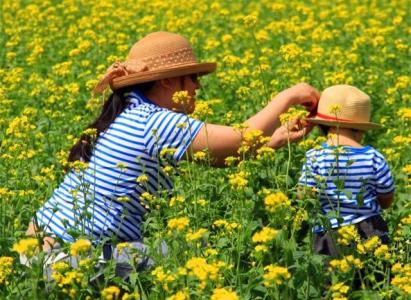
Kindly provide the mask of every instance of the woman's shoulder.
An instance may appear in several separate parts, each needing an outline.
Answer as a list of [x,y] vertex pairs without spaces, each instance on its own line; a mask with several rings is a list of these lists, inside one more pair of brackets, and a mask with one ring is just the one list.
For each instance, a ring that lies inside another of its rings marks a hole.
[[160,107],[150,103],[143,103],[136,105],[132,104],[124,111],[124,115],[128,115],[133,117],[136,118],[146,118],[155,113],[163,111],[164,109]]

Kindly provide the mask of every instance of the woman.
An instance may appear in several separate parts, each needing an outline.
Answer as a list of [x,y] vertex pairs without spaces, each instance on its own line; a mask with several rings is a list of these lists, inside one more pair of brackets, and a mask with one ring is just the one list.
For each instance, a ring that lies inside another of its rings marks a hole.
[[[53,244],[55,236],[71,243],[80,235],[86,236],[95,243],[108,239],[113,242],[126,241],[140,241],[142,237],[140,228],[147,205],[147,195],[155,195],[159,190],[172,188],[172,184],[164,169],[168,161],[174,162],[188,158],[197,151],[208,149],[214,166],[223,166],[225,157],[236,154],[241,142],[241,136],[233,127],[202,123],[185,115],[194,112],[196,89],[201,88],[197,77],[213,72],[216,67],[215,63],[197,63],[190,43],[182,36],[166,32],[156,32],[146,36],[132,47],[126,62],[113,64],[94,92],[102,92],[109,84],[113,92],[104,105],[102,113],[71,150],[69,161],[73,162],[73,167],[51,197],[38,211],[29,228],[29,234],[39,231],[46,233],[45,248]],[[296,141],[305,135],[306,129],[294,129],[290,132],[279,126],[279,115],[295,104],[315,105],[320,94],[308,84],[299,84],[280,93],[262,110],[246,121],[247,130],[259,129],[267,136],[271,136],[268,146],[278,149],[289,140]],[[162,159],[164,153],[169,154],[169,160]]]

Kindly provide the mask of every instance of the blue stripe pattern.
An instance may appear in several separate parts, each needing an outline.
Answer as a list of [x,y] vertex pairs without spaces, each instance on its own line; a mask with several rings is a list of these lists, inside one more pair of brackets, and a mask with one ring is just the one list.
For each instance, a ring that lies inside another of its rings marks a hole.
[[[377,199],[378,194],[384,194],[394,192],[394,182],[389,168],[385,159],[382,154],[370,146],[367,146],[359,148],[346,146],[341,147],[338,151],[338,161],[337,156],[336,147],[331,147],[326,144],[322,144],[320,148],[307,151],[306,158],[299,181],[299,185],[311,187],[315,187],[317,191],[321,206],[322,213],[325,215],[334,212],[344,220],[340,224],[336,218],[329,218],[332,228],[358,223],[370,217],[380,214],[381,208]],[[315,226],[314,232],[320,232],[325,230],[320,226]],[[361,198],[362,205],[359,204]]]
[[[36,213],[37,221],[48,233],[53,234],[69,242],[75,241],[69,232],[74,229],[89,237],[92,241],[96,242],[104,238],[115,236],[118,241],[136,241],[142,239],[140,227],[143,220],[143,215],[147,211],[141,198],[142,193],[148,192],[154,196],[159,190],[172,188],[172,182],[162,169],[166,164],[158,157],[162,149],[176,149],[169,163],[173,165],[180,160],[204,123],[193,119],[183,114],[174,112],[158,106],[153,103],[138,91],[132,91],[128,96],[129,105],[97,140],[87,169],[78,174],[73,170],[68,173],[61,184],[55,190],[52,196]],[[148,177],[148,182],[141,184],[137,183],[136,179],[143,174]],[[127,197],[129,201],[119,201],[119,197]]]

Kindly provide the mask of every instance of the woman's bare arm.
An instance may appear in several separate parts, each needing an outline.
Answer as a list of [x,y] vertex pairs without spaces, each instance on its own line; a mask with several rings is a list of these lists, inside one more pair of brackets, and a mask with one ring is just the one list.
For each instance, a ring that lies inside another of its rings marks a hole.
[[302,138],[307,132],[306,128],[299,129],[294,126],[296,124],[290,124],[288,129],[285,127],[276,128],[280,125],[279,117],[282,113],[286,112],[291,105],[309,103],[315,104],[320,96],[317,90],[307,84],[299,84],[280,93],[264,108],[245,122],[247,126],[243,133],[233,127],[213,124],[206,124],[199,132],[191,145],[191,150],[194,152],[206,149],[210,152],[214,165],[219,166],[223,166],[225,157],[236,155],[242,139],[242,135],[248,130],[259,130],[263,132],[264,136],[272,136],[267,145],[273,148],[279,148],[289,140],[292,142]]

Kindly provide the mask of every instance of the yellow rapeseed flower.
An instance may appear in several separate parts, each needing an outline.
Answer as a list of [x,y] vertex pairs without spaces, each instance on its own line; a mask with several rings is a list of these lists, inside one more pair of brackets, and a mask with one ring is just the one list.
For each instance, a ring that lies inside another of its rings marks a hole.
[[362,243],[358,243],[357,245],[357,249],[359,253],[364,254],[368,252],[372,252],[377,247],[381,244],[381,241],[379,237],[378,236],[374,236],[370,238]]
[[24,255],[30,258],[32,257],[40,251],[39,243],[38,239],[34,238],[26,238],[28,239],[23,239],[14,244],[12,250],[17,252],[21,255]]
[[188,300],[190,299],[189,294],[185,291],[179,291],[173,295],[166,298],[168,300]]
[[264,280],[264,285],[267,286],[280,285],[284,283],[286,281],[291,278],[291,275],[286,267],[276,266],[278,265],[269,265],[264,267],[265,273],[263,276]]
[[330,261],[330,264],[331,270],[338,270],[343,273],[346,273],[350,271],[354,267],[360,269],[363,267],[363,263],[358,258],[354,258],[353,255],[348,255],[339,260],[340,259],[335,259]]
[[392,279],[391,282],[392,285],[395,286],[400,289],[403,293],[407,295],[411,295],[411,264],[406,264],[403,266],[397,262],[396,264],[392,266],[392,270],[395,275]]
[[391,255],[389,251],[389,247],[385,244],[380,246],[374,251],[374,255],[377,257],[381,258],[385,260],[389,260],[391,257]]
[[87,239],[80,239],[70,245],[70,253],[72,256],[76,256],[80,254],[84,253],[90,250],[91,248],[91,242]]
[[264,200],[264,204],[267,211],[272,213],[276,212],[278,208],[283,207],[288,207],[292,204],[288,198],[284,193],[280,192],[275,192],[277,193],[272,193],[266,196]]
[[14,261],[12,257],[11,257],[4,256],[0,257],[0,285],[4,284],[5,282],[7,285],[7,277],[12,274],[13,270],[13,261]]
[[230,289],[224,288],[217,288],[213,290],[213,293],[211,297],[211,300],[238,300],[239,298],[237,294]]
[[101,295],[102,299],[107,300],[114,300],[119,299],[120,293],[120,288],[116,286],[110,286],[105,288],[101,291]]
[[190,101],[190,97],[187,91],[178,91],[173,94],[172,99],[173,102],[179,104],[185,104],[189,102]]
[[207,232],[208,231],[204,228],[200,228],[198,231],[194,232],[188,232],[186,235],[186,240],[189,242],[198,240],[202,238]]
[[336,116],[340,113],[342,109],[342,105],[340,104],[332,104],[331,106],[330,104],[329,111],[330,113]]
[[344,226],[338,229],[338,234],[339,236],[337,240],[338,244],[346,246],[351,245],[349,244],[353,242],[358,243],[360,242],[360,236],[355,226],[356,225],[347,225],[349,226]]
[[142,184],[147,183],[149,179],[147,175],[143,174],[143,175],[138,176],[136,180],[138,183]]
[[180,218],[175,218],[168,220],[167,224],[167,228],[172,231],[173,230],[181,231],[185,230],[188,226],[190,221],[189,218],[185,217],[178,217]]
[[332,298],[333,300],[340,299],[348,299],[344,297],[348,292],[350,288],[342,282],[338,282],[340,283],[336,283],[331,286],[330,290],[332,293]]
[[255,243],[268,243],[274,240],[276,237],[279,231],[269,227],[263,227],[261,231],[255,233],[252,237],[252,241]]
[[233,190],[234,189],[241,189],[247,186],[248,182],[247,178],[249,175],[250,174],[244,171],[240,171],[239,173],[229,175],[229,182]]

